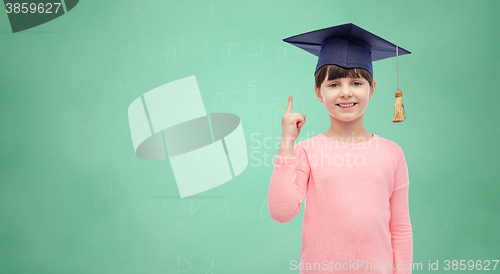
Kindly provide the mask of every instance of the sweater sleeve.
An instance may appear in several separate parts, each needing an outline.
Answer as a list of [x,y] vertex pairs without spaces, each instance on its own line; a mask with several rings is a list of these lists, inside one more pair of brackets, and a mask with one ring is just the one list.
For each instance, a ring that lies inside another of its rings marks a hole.
[[305,150],[298,143],[293,147],[294,157],[283,157],[276,155],[272,174],[268,191],[267,202],[269,211],[272,218],[279,223],[286,223],[293,219],[298,213],[307,189],[307,185],[309,180],[310,167]]
[[395,274],[408,274],[412,273],[412,256],[413,252],[412,231],[409,213],[408,193],[409,189],[409,181],[408,170],[405,158],[402,150],[398,145],[396,167],[394,175],[394,187],[392,195],[390,199],[390,206],[391,216],[389,226],[391,234],[391,242],[393,250]]

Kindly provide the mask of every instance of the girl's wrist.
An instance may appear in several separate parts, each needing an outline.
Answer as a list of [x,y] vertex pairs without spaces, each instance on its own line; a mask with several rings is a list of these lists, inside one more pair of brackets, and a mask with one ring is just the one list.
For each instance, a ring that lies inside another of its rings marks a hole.
[[290,144],[293,146],[294,141],[295,143],[295,137],[292,136],[282,135],[281,140],[281,144],[291,145]]

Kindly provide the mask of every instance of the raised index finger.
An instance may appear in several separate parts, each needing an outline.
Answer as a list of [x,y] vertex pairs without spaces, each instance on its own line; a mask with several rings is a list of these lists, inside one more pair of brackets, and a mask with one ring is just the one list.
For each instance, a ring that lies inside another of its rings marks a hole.
[[292,112],[292,96],[290,95],[288,99],[288,103],[285,113],[291,114]]

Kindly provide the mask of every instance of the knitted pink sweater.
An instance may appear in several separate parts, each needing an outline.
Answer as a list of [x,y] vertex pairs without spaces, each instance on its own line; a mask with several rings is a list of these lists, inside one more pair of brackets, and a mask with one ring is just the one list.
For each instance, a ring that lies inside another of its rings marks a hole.
[[394,142],[374,134],[370,140],[356,144],[351,140],[334,140],[321,133],[313,137],[296,143],[293,149],[294,157],[275,156],[275,162],[268,192],[268,207],[271,217],[279,223],[287,223],[298,214],[305,194],[301,257],[300,262],[292,260],[289,265],[291,270],[300,269],[300,273],[406,273],[411,273],[412,253],[412,230],[409,216],[408,197],[409,181],[407,164],[402,149]]

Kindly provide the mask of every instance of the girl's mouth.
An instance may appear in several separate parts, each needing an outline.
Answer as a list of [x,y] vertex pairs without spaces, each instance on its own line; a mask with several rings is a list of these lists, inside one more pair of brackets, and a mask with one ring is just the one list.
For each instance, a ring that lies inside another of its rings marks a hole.
[[349,104],[335,104],[338,106],[342,109],[348,110],[353,108],[357,103],[351,103]]

